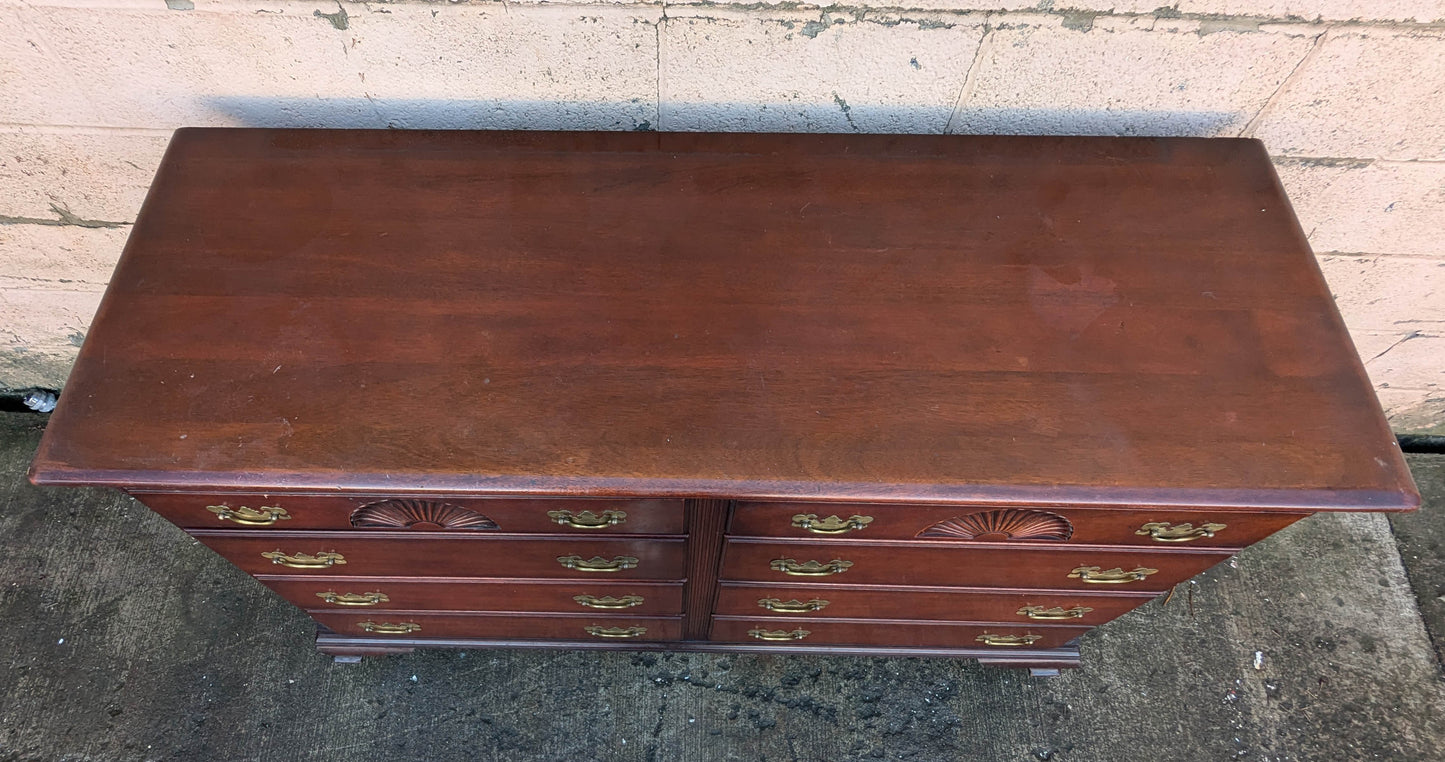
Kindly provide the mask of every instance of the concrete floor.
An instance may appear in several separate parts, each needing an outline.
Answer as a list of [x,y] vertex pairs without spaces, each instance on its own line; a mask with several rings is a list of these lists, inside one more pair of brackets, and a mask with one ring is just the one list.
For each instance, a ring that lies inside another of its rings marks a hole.
[[426,652],[337,666],[313,650],[308,618],[129,498],[108,491],[33,488],[23,478],[45,420],[37,415],[0,415],[0,760],[837,760],[1439,760],[1445,747],[1445,684],[1427,626],[1445,639],[1445,560],[1445,456],[1414,456],[1410,462],[1430,502],[1423,512],[1391,522],[1380,516],[1317,516],[1301,522],[1154,602],[1083,639],[1084,667],[1056,679],[1031,679],[1016,671],[942,660],[572,653],[516,651]]

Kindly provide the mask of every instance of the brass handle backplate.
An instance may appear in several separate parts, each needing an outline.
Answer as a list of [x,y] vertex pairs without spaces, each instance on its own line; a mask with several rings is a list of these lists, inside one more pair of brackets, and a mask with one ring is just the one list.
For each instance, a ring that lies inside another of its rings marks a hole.
[[553,522],[560,525],[578,529],[599,529],[621,524],[625,522],[627,515],[624,511],[608,509],[597,513],[587,510],[575,513],[569,510],[558,510],[550,511],[546,514]]
[[640,637],[646,633],[648,629],[639,626],[625,627],[613,627],[589,626],[584,628],[585,632],[596,637],[605,638],[635,638]]
[[337,593],[333,591],[316,593],[316,596],[322,599],[325,603],[342,606],[352,606],[359,607],[372,606],[391,601],[388,595],[380,592],[360,593]]
[[1027,646],[1043,638],[1043,636],[1030,634],[1022,635],[1004,635],[985,633],[976,637],[976,641],[991,646],[1008,646],[1012,647]]
[[784,559],[776,559],[770,562],[770,569],[794,576],[826,576],[843,573],[853,566],[853,562],[839,559],[835,559],[825,563],[814,560],[802,562],[789,558]]
[[1126,571],[1118,567],[1106,571],[1097,566],[1082,566],[1074,569],[1066,576],[1070,578],[1079,579],[1087,583],[1100,584],[1124,584],[1144,580],[1149,576],[1157,573],[1157,569],[1138,567],[1130,571]]
[[573,596],[574,601],[585,607],[597,609],[624,609],[644,604],[644,597],[637,595],[626,595],[619,597],[610,596],[598,597],[586,594]]
[[1227,528],[1227,524],[1205,523],[1196,527],[1189,523],[1184,523],[1172,525],[1167,522],[1151,522],[1142,525],[1134,534],[1139,535],[1146,535],[1155,541],[1172,543],[1189,542],[1202,538],[1212,538],[1217,533]]
[[776,598],[765,598],[757,601],[760,607],[767,610],[782,613],[804,613],[818,611],[829,605],[829,601],[815,598],[805,602],[795,599],[786,601]]
[[363,631],[376,634],[408,634],[423,629],[418,623],[406,622],[397,623],[364,621],[356,625]]
[[339,553],[327,551],[312,555],[301,553],[289,555],[279,550],[261,553],[262,557],[270,560],[275,564],[298,569],[318,569],[327,568],[337,565],[343,565],[347,563],[343,555]]
[[1024,606],[1018,610],[1016,614],[1035,620],[1065,620],[1082,618],[1088,613],[1093,611],[1092,607],[1077,606],[1067,609],[1060,607]]
[[808,637],[811,632],[800,628],[791,631],[755,629],[749,630],[747,634],[752,637],[760,640],[769,641],[789,641],[802,640]]
[[831,515],[821,520],[816,514],[797,514],[792,517],[792,526],[816,534],[835,535],[864,529],[867,525],[873,522],[873,517],[864,515],[853,515],[846,519],[841,518],[837,515]]
[[215,514],[220,520],[227,520],[246,526],[268,526],[274,524],[279,520],[288,520],[292,518],[285,509],[278,506],[262,506],[253,509],[246,506],[233,507],[222,505],[205,506],[207,510]]
[[640,562],[638,558],[627,556],[619,556],[611,559],[595,556],[590,559],[584,559],[579,555],[557,557],[557,562],[566,568],[586,572],[611,573],[636,568]]

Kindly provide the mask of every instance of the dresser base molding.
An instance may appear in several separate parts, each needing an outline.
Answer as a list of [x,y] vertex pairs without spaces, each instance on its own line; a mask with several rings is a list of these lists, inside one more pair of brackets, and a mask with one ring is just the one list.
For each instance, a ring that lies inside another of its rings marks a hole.
[[[420,648],[462,650],[509,648],[534,648],[554,650],[591,650],[822,655],[831,656],[930,657],[972,659],[989,666],[1028,668],[1033,674],[1080,666],[1080,654],[1077,645],[1050,649],[1008,649],[891,647],[829,645],[825,647],[777,644],[747,644],[694,641],[653,642],[633,641],[622,642],[501,639],[373,638],[338,634],[319,626],[315,645],[321,653],[336,657],[382,656],[407,653]],[[338,658],[341,663],[355,663],[355,658]]]

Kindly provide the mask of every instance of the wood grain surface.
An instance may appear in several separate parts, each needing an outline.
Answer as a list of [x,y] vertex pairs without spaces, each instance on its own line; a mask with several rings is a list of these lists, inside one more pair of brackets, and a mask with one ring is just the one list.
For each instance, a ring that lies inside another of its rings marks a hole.
[[726,582],[720,586],[715,610],[718,615],[762,618],[799,616],[766,609],[759,604],[764,600],[795,602],[827,601],[825,606],[804,615],[809,618],[844,618],[1029,623],[1035,621],[1018,612],[1025,607],[1071,610],[1086,608],[1077,618],[1044,621],[1040,623],[1095,625],[1112,619],[1152,600],[1156,593],[1125,590],[1113,591],[1056,591],[848,585]]
[[[642,616],[653,615],[681,615],[683,583],[668,583],[640,580],[614,581],[588,579],[558,579],[488,580],[349,577],[320,579],[298,576],[274,577],[258,575],[262,582],[282,597],[301,608],[315,610],[358,611],[380,609],[399,611],[483,611],[621,614]],[[338,605],[324,601],[317,593],[343,594],[383,593],[388,599],[383,603],[364,607]],[[578,596],[621,599],[626,596],[642,598],[637,604],[620,610],[590,608],[574,600]]]
[[486,493],[1084,503],[1402,510],[1419,500],[1342,323],[1261,144],[1246,140],[891,136],[612,134],[182,129],[174,137],[31,471],[37,484],[106,484],[136,488],[369,490],[454,490]]
[[[423,502],[458,507],[483,516],[496,526],[489,528],[452,530],[462,534],[497,532],[585,536],[683,533],[683,500],[515,499],[419,496],[295,495],[160,493],[139,493],[132,495],[180,527],[202,529],[255,528],[223,518],[208,507],[276,507],[285,510],[288,517],[267,526],[278,531],[313,529],[353,529],[352,516],[360,507],[396,501]],[[589,511],[594,519],[607,511],[620,511],[625,514],[617,524],[582,528],[558,523],[549,513],[567,510],[574,517]],[[433,531],[443,528],[434,524],[421,524],[408,531]],[[372,532],[382,528],[360,527]]]
[[[254,575],[456,577],[467,578],[557,578],[604,582],[621,579],[683,580],[685,547],[682,539],[566,538],[542,535],[506,535],[460,536],[440,533],[322,532],[282,532],[262,530],[192,530],[190,534],[243,570]],[[278,551],[294,558],[298,554],[340,553],[346,563],[319,568],[293,569],[260,554]],[[582,560],[632,558],[637,564],[612,571],[584,571],[563,566],[557,559],[573,556]]]
[[[414,634],[400,634],[403,639],[438,637],[458,638],[582,639],[625,643],[641,641],[678,640],[682,634],[680,617],[651,617],[620,614],[600,615],[531,615],[511,613],[504,614],[383,611],[351,612],[311,612],[313,617],[336,632],[353,636],[367,636],[367,632],[361,625],[366,622],[397,624],[411,623],[420,627]],[[645,631],[636,637],[606,637],[593,635],[585,631],[587,627],[619,628],[640,627]],[[371,634],[377,641],[384,642],[399,636]]]
[[[859,542],[849,543],[727,539],[719,577],[724,580],[793,583],[1023,588],[1112,592],[1162,591],[1231,557],[1229,550],[1203,549],[1195,551],[1120,548],[1104,546],[962,546],[955,544],[915,542]],[[1098,571],[1152,569],[1156,572],[1141,579],[1120,583],[1091,583],[1068,575],[1079,567],[1099,567]],[[773,561],[787,559],[826,565],[835,560],[852,563],[843,572],[797,577],[772,567]]]
[[722,642],[761,642],[750,632],[761,631],[774,633],[802,631],[808,633],[794,642],[800,645],[819,644],[874,645],[896,647],[966,647],[983,648],[1006,652],[1025,645],[991,645],[979,642],[977,637],[988,634],[999,636],[1036,636],[1031,648],[1059,648],[1089,631],[1088,627],[1044,626],[1033,624],[987,624],[963,622],[930,622],[875,620],[832,620],[822,621],[804,618],[720,617],[714,619],[711,639]]
[[[962,547],[980,541],[1057,545],[1064,544],[1110,544],[1173,548],[1196,547],[1245,547],[1297,521],[1308,514],[1277,512],[1273,513],[1195,512],[1155,509],[1146,511],[1078,509],[1050,506],[1009,508],[857,504],[741,503],[735,508],[729,527],[729,535],[841,541],[914,539],[958,542]],[[836,515],[843,522],[856,515],[872,519],[862,527],[837,534],[816,533],[793,525],[792,517],[812,514],[825,519]],[[1179,542],[1160,542],[1141,530],[1146,524],[1165,523],[1171,528],[1189,524],[1193,529],[1209,524],[1219,527],[1211,537],[1202,535]]]

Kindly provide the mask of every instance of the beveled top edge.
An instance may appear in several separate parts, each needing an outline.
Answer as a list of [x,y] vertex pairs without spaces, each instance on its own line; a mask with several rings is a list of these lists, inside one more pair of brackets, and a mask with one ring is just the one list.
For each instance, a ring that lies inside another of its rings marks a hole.
[[1421,507],[1418,491],[1129,487],[1106,488],[1076,485],[871,484],[867,483],[756,482],[698,479],[588,478],[416,475],[400,481],[388,475],[336,474],[337,478],[326,482],[321,474],[255,474],[184,472],[150,473],[45,469],[33,464],[29,481],[38,486],[87,486],[151,492],[245,492],[329,494],[416,494],[488,497],[667,498],[707,498],[746,501],[786,501],[846,503],[1088,507],[1125,509],[1152,508],[1303,512],[1411,512]]

